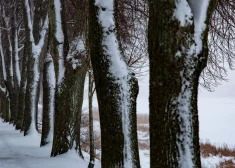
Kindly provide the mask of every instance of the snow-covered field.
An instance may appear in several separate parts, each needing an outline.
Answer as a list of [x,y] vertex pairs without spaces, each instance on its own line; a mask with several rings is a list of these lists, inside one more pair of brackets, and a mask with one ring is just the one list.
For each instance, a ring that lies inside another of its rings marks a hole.
[[[66,154],[55,157],[50,157],[51,147],[47,145],[46,147],[40,147],[40,135],[34,136],[29,136],[24,137],[23,134],[13,128],[12,124],[4,123],[0,118],[0,168],[79,168],[87,168],[89,161],[89,156],[87,153],[83,152],[85,160],[80,159],[74,151],[70,151]],[[143,168],[149,168],[149,150],[140,150],[141,166]],[[99,161],[95,161],[95,168],[100,168],[101,166]]]
[[[71,151],[66,154],[55,157],[50,157],[50,152],[51,150],[49,146],[40,148],[40,135],[33,137],[24,137],[23,134],[15,130],[13,126],[8,123],[3,123],[1,118],[0,123],[0,168],[85,168],[88,166],[89,156],[88,154],[84,153],[85,161],[79,158],[77,154],[73,151]],[[100,168],[100,164],[97,160],[95,168]]]
[[199,110],[200,132],[200,138],[203,140],[209,140],[213,143],[222,144],[226,143],[228,145],[232,147],[235,147],[235,134],[234,136],[235,130],[235,98],[202,98],[200,99],[199,100]]
[[[50,150],[51,150],[49,146],[41,148],[39,147],[40,141],[40,135],[33,137],[24,137],[23,134],[18,131],[16,131],[12,125],[8,123],[3,123],[1,119],[0,122],[0,168],[67,168],[67,167],[71,168],[75,167],[86,168],[88,164],[89,156],[88,154],[84,152],[85,157],[85,161],[79,158],[77,154],[73,151],[71,151],[66,154],[52,158],[50,156]],[[235,103],[234,105],[235,100],[231,98],[215,99],[200,99],[199,103],[200,125],[200,136],[202,140],[209,140],[213,143],[220,144],[226,143],[232,147],[234,144],[235,137],[232,133],[235,131],[233,126],[234,122],[235,114]],[[202,162],[203,168],[216,168],[221,161],[231,160],[235,163],[234,157],[215,156],[211,156],[206,158],[202,158]],[[142,168],[149,168],[149,149],[143,150],[143,148],[140,152],[140,159]],[[138,131],[139,139],[148,142],[148,137],[147,132]],[[97,160],[95,168],[99,168],[101,167],[99,162]],[[228,108],[223,108],[226,106]]]

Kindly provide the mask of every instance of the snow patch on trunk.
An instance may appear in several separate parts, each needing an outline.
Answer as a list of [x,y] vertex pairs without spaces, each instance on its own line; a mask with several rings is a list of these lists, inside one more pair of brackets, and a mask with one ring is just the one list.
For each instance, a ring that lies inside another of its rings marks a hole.
[[68,60],[72,65],[73,69],[76,69],[77,67],[82,65],[82,64],[81,60],[82,61],[80,57],[78,58],[75,57],[78,56],[78,55],[83,53],[84,51],[85,53],[85,45],[83,41],[80,36],[76,37],[75,37],[71,43],[68,54],[67,58],[67,62]]
[[21,77],[19,63],[19,55],[18,40],[18,32],[16,28],[15,32],[14,43],[14,47],[15,51],[14,49],[15,57],[15,61],[14,59],[15,63],[15,69],[16,73],[17,85],[20,86]]
[[193,17],[190,6],[189,5],[187,1],[188,0],[176,0],[176,7],[174,13],[174,17],[179,20],[181,26],[185,26],[190,25],[193,23],[193,18],[191,17]]
[[53,139],[54,127],[54,104],[55,106],[54,102],[55,94],[56,80],[54,68],[53,60],[50,54],[48,53],[46,60],[47,59],[46,61],[51,61],[49,66],[47,70],[48,71],[47,76],[47,82],[48,82],[50,86],[49,85],[50,89],[50,99],[49,103],[50,105],[49,109],[50,123],[50,130],[48,136],[46,140],[47,142],[52,143]]
[[58,40],[59,46],[58,44],[57,49],[59,60],[59,64],[57,84],[61,84],[62,81],[64,77],[65,70],[63,53],[64,49],[64,35],[62,27],[62,22],[61,13],[62,9],[60,0],[54,0],[55,12],[55,18],[56,30],[55,35],[57,42]]
[[0,30],[0,51],[2,64],[3,78],[5,82],[7,78],[6,68],[5,65],[6,64],[5,61],[5,57],[2,46],[2,35]]

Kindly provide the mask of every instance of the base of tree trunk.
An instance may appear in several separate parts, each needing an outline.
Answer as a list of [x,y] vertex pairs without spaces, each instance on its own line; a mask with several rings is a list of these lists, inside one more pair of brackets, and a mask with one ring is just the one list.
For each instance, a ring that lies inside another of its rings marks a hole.
[[16,129],[17,130],[21,130],[22,126],[21,128],[21,124],[17,123],[16,124],[15,130]]
[[88,168],[94,168],[94,163],[90,162],[89,163]]

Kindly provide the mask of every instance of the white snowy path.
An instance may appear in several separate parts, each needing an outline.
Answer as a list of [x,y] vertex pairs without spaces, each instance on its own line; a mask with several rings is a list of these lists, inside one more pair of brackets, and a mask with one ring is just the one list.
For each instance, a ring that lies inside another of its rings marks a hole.
[[[16,131],[12,125],[8,123],[4,123],[0,118],[0,168],[78,168],[78,167],[82,168],[86,168],[88,166],[88,162],[83,160],[79,158],[77,154],[73,151],[68,152],[68,154],[62,155],[56,157],[50,158],[50,152],[51,151],[50,147],[45,147],[41,148],[39,147],[40,141],[40,134],[33,137],[24,137],[23,134],[18,131]],[[84,152],[85,160],[89,160],[89,155]],[[100,163],[96,162],[95,168],[100,168]]]

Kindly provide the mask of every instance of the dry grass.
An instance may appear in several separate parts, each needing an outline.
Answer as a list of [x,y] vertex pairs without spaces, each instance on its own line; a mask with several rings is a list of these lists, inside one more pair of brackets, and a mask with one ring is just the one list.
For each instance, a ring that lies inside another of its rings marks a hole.
[[149,126],[145,124],[138,124],[137,126],[137,130],[140,131],[145,132],[149,132]]
[[98,108],[93,108],[93,120],[98,121],[100,121],[99,112],[98,113]]
[[219,162],[221,163],[215,168],[235,168],[235,166],[232,159],[228,160],[227,160],[223,162]]
[[137,114],[137,125],[142,124],[149,124],[149,115],[147,114]]
[[212,144],[208,141],[201,143],[200,146],[201,153],[203,157],[209,157],[211,155],[215,156],[219,155],[224,156],[228,156],[235,157],[235,148],[233,148],[227,147],[229,146],[225,144],[221,146],[217,146]]
[[149,148],[149,141],[138,141],[138,145],[139,149],[144,150],[148,150]]

